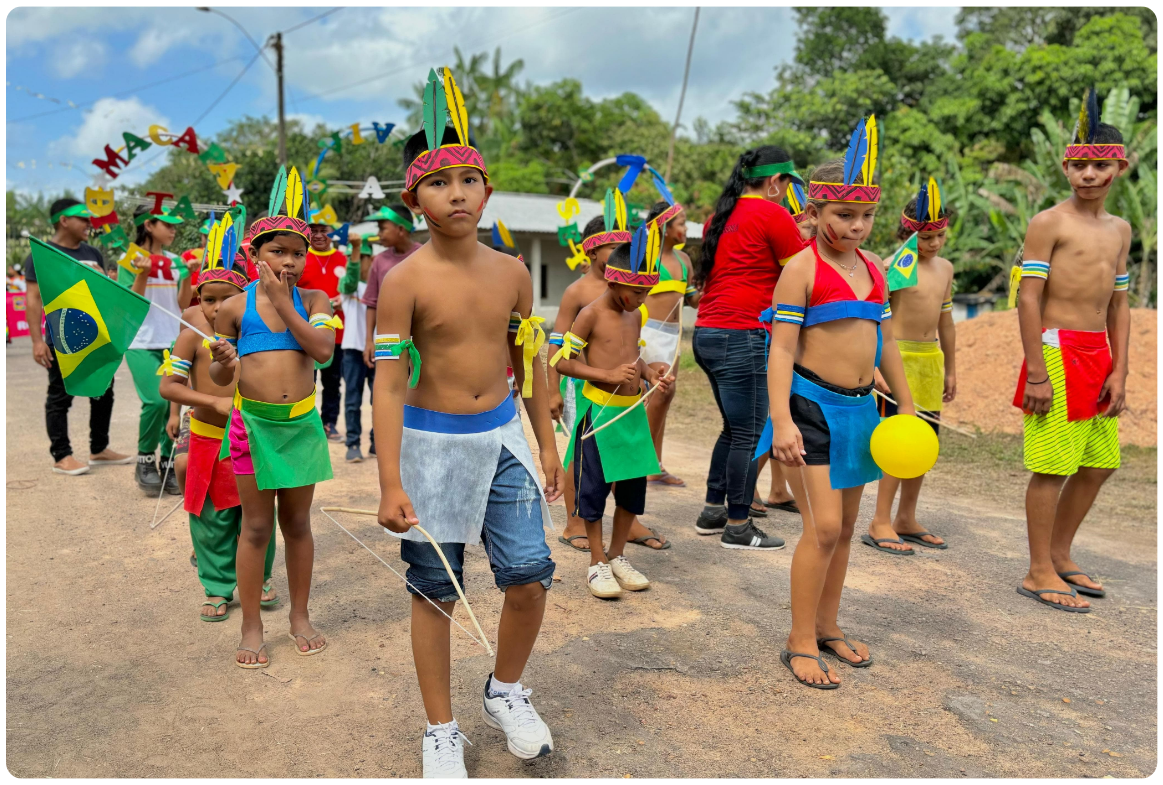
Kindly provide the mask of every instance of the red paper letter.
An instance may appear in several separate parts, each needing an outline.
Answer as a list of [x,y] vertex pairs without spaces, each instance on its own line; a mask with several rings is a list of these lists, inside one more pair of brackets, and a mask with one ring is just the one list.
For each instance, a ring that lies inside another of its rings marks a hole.
[[98,167],[104,170],[109,177],[115,179],[118,175],[117,168],[127,165],[129,162],[110,146],[106,144],[104,152],[106,159],[96,158],[91,162]]
[[154,204],[150,211],[150,215],[161,215],[164,213],[162,205],[163,198],[173,197],[173,193],[159,192],[146,192],[146,196],[153,196],[155,200]]
[[188,127],[179,138],[174,141],[174,146],[179,147],[183,147],[191,153],[197,155],[199,154],[196,134],[192,127]]

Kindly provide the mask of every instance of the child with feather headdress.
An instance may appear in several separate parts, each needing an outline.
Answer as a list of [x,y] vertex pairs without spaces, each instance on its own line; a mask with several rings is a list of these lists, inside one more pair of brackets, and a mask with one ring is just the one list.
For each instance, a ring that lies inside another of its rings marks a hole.
[[[380,484],[379,523],[403,540],[401,547],[412,604],[412,651],[428,723],[421,742],[425,777],[464,777],[463,736],[453,715],[450,688],[450,616],[457,598],[456,588],[435,549],[413,526],[419,524],[435,539],[461,585],[466,544],[484,543],[496,585],[505,593],[496,663],[483,688],[484,722],[504,732],[510,753],[527,760],[553,751],[552,735],[533,707],[520,681],[539,631],[555,567],[543,530],[552,526],[546,503],[559,497],[564,481],[548,410],[548,393],[539,353],[546,340],[540,317],[532,316],[533,284],[523,261],[478,242],[478,224],[492,190],[483,157],[472,145],[463,97],[448,68],[440,75],[431,70],[424,94],[424,127],[404,143],[405,189],[401,196],[409,210],[425,215],[430,241],[386,273],[377,304],[373,411]],[[542,483],[506,378],[510,366],[539,446]]]
[[[897,235],[905,243],[888,262],[886,273],[893,316],[893,330],[915,406],[938,420],[944,403],[952,401],[956,394],[955,353],[955,330],[952,310],[953,264],[938,255],[946,243],[949,217],[938,183],[931,176],[906,205],[900,219]],[[885,475],[879,483],[876,511],[864,542],[872,541],[872,547],[897,554],[911,555],[914,545],[945,550],[944,539],[923,529],[916,519],[916,508],[924,476],[903,480]],[[881,417],[888,417],[897,414],[897,405],[882,396],[879,401]],[[899,486],[902,498],[894,520],[891,507]],[[888,387],[878,372],[876,388],[887,395]],[[937,424],[929,422],[935,431],[940,431]]]
[[1072,142],[1066,149],[1062,167],[1073,191],[1071,198],[1034,216],[1027,229],[1021,267],[1015,267],[1010,287],[1020,284],[1017,304],[1024,359],[1013,404],[1024,411],[1024,460],[1032,474],[1026,496],[1030,567],[1017,592],[1060,611],[1088,613],[1090,603],[1077,594],[1104,597],[1102,585],[1070,557],[1073,537],[1105,481],[1120,464],[1117,415],[1125,408],[1125,388],[1128,370],[1129,322],[1127,257],[1131,241],[1131,225],[1105,211],[1105,200],[1115,180],[1128,169],[1122,136],[1115,127],[1101,122],[1096,92],[1092,86],[1083,101]]
[[315,364],[328,362],[335,348],[334,331],[341,323],[333,314],[328,293],[318,290],[300,290],[297,285],[304,271],[309,244],[306,201],[298,170],[281,168],[272,189],[267,215],[254,221],[248,233],[248,253],[258,272],[258,279],[246,285],[243,296],[228,298],[215,315],[216,341],[210,345],[214,360],[209,373],[216,385],[227,386],[239,375],[220,456],[231,460],[242,504],[242,529],[238,544],[237,567],[239,597],[243,612],[242,637],[234,661],[241,668],[265,668],[270,664],[259,613],[264,555],[273,536],[276,497],[279,524],[284,539],[291,604],[289,635],[299,656],[312,656],[324,651],[328,641],[311,624],[308,609],[313,561],[310,509],[315,484],[332,478],[327,442],[316,403]]

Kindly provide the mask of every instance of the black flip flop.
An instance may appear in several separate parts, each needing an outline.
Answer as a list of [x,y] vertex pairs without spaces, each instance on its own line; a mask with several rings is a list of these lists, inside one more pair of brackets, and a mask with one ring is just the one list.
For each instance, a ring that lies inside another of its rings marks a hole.
[[[651,550],[660,551],[671,549],[671,542],[668,540],[664,542],[653,530],[648,528],[651,533],[647,536],[629,540],[628,543],[641,545]],[[646,544],[650,540],[657,540],[660,544],[660,548],[654,548]]]
[[764,500],[764,505],[769,509],[776,509],[786,511],[792,513],[798,514],[801,512],[793,499],[791,501],[775,503],[769,503]]
[[1068,571],[1057,575],[1065,581],[1079,593],[1088,596],[1098,598],[1102,598],[1106,596],[1105,590],[1097,590],[1066,580],[1068,576],[1081,575],[1089,580],[1093,581],[1094,579],[1084,572],[1080,571]]
[[902,534],[897,535],[902,539],[911,543],[918,544],[925,547],[937,549],[947,549],[947,543],[935,544],[922,539],[923,536],[937,536],[925,531],[921,532],[908,534]]
[[587,535],[583,534],[584,535],[577,535],[567,538],[563,536],[559,536],[558,539],[560,542],[564,543],[574,550],[585,553],[589,553],[590,549],[577,546],[573,544],[573,540],[583,538],[587,538]]
[[791,659],[797,657],[810,658],[816,660],[819,664],[821,669],[825,674],[829,673],[829,669],[827,665],[820,656],[791,652],[785,649],[780,653],[780,660],[788,669],[796,680],[803,685],[816,689],[827,690],[837,689],[840,685],[836,683],[829,682],[824,684],[817,684],[806,681],[796,675],[791,665]]
[[855,654],[857,651],[853,641],[851,641],[845,636],[843,637],[830,637],[817,640],[817,645],[821,652],[821,654],[828,653],[835,657],[843,663],[851,667],[858,668],[864,668],[869,667],[872,663],[872,658],[870,653],[869,659],[856,663],[844,657],[830,647],[823,645],[832,641],[838,641],[842,642]]
[[755,506],[756,502],[754,500],[749,509],[749,513],[751,517],[767,517],[768,514],[763,502],[758,502],[760,506],[757,510]]
[[916,552],[912,550],[905,551],[901,550],[889,549],[880,547],[879,543],[886,542],[904,543],[899,537],[895,539],[891,538],[885,538],[875,539],[867,534],[861,535],[861,541],[865,544],[880,552],[895,556],[913,556]]
[[1043,599],[1040,595],[1048,593],[1053,593],[1067,595],[1073,597],[1077,597],[1077,592],[1072,589],[1070,592],[1063,592],[1059,590],[1043,589],[1030,591],[1019,584],[1016,591],[1021,595],[1033,599],[1040,603],[1061,611],[1075,613],[1089,613],[1091,609],[1089,607],[1083,608],[1063,605],[1059,603],[1053,603]]

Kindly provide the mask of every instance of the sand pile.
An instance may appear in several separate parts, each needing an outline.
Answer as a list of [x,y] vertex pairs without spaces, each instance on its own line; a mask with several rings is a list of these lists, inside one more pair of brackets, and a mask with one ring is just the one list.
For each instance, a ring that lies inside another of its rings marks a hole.
[[[952,422],[975,425],[986,431],[1022,433],[1021,411],[1011,406],[1022,358],[1016,310],[984,314],[957,324],[957,358],[958,392],[956,400],[944,409],[943,416]],[[1128,410],[1120,416],[1120,438],[1122,443],[1155,447],[1157,436],[1157,311],[1148,309],[1132,309],[1127,402]]]

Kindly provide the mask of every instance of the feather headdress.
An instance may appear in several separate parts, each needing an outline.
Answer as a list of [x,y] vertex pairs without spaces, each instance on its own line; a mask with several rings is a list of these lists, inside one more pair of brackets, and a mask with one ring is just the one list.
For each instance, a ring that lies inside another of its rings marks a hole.
[[1075,128],[1072,142],[1066,149],[1063,160],[1125,160],[1125,146],[1121,144],[1101,144],[1096,141],[1098,128],[1101,118],[1096,90],[1091,85],[1083,101]]
[[628,267],[618,267],[613,255],[606,265],[605,278],[609,281],[639,288],[653,288],[659,281],[659,263],[662,245],[660,228],[655,222],[638,228],[633,234],[630,243]]
[[257,237],[276,231],[286,231],[301,235],[308,243],[309,227],[308,203],[304,197],[303,183],[297,169],[293,167],[288,172],[285,166],[281,166],[272,188],[268,206],[268,215],[255,221],[250,230],[248,236],[252,244]]
[[203,263],[199,272],[197,289],[209,282],[225,282],[244,290],[248,282],[244,265],[240,269],[234,265],[241,241],[241,227],[245,225],[245,212],[236,225],[231,215],[227,212],[220,221],[215,222],[211,214],[212,225],[207,236],[207,245],[203,255]]
[[838,202],[877,203],[880,197],[880,187],[873,184],[878,154],[878,129],[874,114],[866,120],[862,118],[853,132],[844,158],[843,179],[841,183],[810,182],[808,188],[808,198],[812,200]]
[[616,189],[608,189],[603,204],[603,211],[604,231],[583,238],[582,247],[585,252],[589,252],[600,246],[608,244],[618,244],[632,241],[631,233],[626,230],[627,216],[627,208],[621,192]]
[[807,202],[807,197],[803,187],[798,182],[792,182],[787,190],[786,197],[789,211],[796,223],[802,223],[807,217],[804,208]]
[[[424,177],[444,169],[468,166],[479,170],[487,182],[488,176],[483,157],[470,143],[467,107],[460,89],[454,79],[450,69],[443,68],[443,83],[434,68],[430,70],[423,94],[422,112],[423,126],[428,150],[420,155],[409,165],[405,179],[405,188],[411,192]],[[445,145],[442,142],[449,120],[457,136],[458,143]]]
[[901,225],[913,232],[936,231],[947,228],[948,224],[948,217],[941,215],[943,205],[939,187],[935,179],[931,177],[923,184],[917,194],[914,215],[909,215],[907,211],[901,214]]
[[665,181],[659,173],[652,168],[650,168],[651,175],[655,186],[662,198],[670,206],[653,220],[660,228],[665,226],[669,221],[673,219],[684,210],[683,206],[676,202]]
[[516,254],[518,249],[516,244],[510,232],[503,222],[498,221],[494,223],[491,232],[492,238],[492,245],[496,248],[501,248]]

